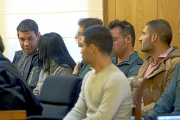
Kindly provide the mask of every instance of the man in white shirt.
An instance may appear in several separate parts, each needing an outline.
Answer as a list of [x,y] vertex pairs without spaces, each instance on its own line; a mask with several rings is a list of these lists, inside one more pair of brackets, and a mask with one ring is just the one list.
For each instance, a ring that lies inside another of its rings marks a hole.
[[65,120],[118,120],[128,120],[132,113],[132,104],[131,91],[129,83],[127,79],[123,73],[112,63],[110,55],[113,45],[113,40],[112,36],[110,32],[106,27],[99,25],[90,27],[83,32],[81,41],[82,47],[81,51],[83,60],[85,64],[91,64],[95,69],[86,74],[84,78],[80,95],[78,100],[75,106],[67,115],[64,119]]

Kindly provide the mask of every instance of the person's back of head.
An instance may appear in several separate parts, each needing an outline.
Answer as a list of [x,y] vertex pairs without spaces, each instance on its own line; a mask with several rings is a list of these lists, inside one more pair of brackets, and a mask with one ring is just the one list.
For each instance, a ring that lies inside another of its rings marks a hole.
[[135,36],[136,38],[135,33],[135,31],[133,25],[129,23],[129,22],[125,20],[121,21],[117,19],[115,20],[110,22],[108,26],[109,26],[110,30],[112,30],[114,28],[119,27],[120,30],[118,31],[120,32],[119,35],[120,33],[123,37],[124,38],[129,35],[131,36],[131,43],[134,48],[135,40]]
[[170,46],[170,44],[172,40],[173,35],[172,30],[170,24],[165,20],[161,19],[157,19],[155,20],[149,21],[146,25],[149,31],[150,35],[154,34],[155,33],[157,34],[161,41],[169,46]]
[[79,25],[78,31],[75,37],[76,40],[77,38],[78,42],[78,46],[81,47],[81,41],[80,43],[83,31],[87,29],[88,27],[96,25],[103,25],[103,23],[101,19],[95,18],[81,18],[78,22],[78,27]]
[[62,66],[64,65],[62,64],[66,64],[68,65],[73,69],[75,65],[75,63],[71,56],[70,55],[62,38],[58,33],[50,32],[52,33],[43,34],[45,35],[41,36],[38,42],[37,47],[39,54],[39,63],[41,67],[43,67],[45,71],[48,70],[48,72],[50,67],[51,61],[52,60],[53,60],[58,64]]
[[0,37],[0,52],[3,53],[5,49],[3,41],[1,35]]
[[82,30],[84,30],[91,26],[96,25],[103,25],[103,23],[101,19],[95,18],[82,18],[78,21],[78,25],[83,27],[84,29]]
[[21,21],[17,28],[17,33],[22,32],[34,31],[34,32],[36,35],[37,36],[39,31],[37,23],[33,20],[29,19],[24,19],[26,20]]
[[109,29],[104,26],[100,25],[95,25],[97,26],[92,26],[87,29],[83,32],[84,40],[84,41],[88,47],[91,44],[93,44],[98,47],[99,52],[100,52],[104,54],[108,54],[109,55],[112,49],[113,45],[113,39]]

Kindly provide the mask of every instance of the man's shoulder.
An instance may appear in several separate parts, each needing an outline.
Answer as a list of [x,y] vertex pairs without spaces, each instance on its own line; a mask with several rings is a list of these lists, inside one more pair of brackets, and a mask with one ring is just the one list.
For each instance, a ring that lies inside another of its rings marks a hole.
[[15,55],[19,55],[23,54],[23,50],[19,50],[15,52]]
[[[23,54],[23,50],[19,50],[15,52],[15,56],[22,56]],[[38,54],[39,53],[35,52],[29,56],[33,56],[31,57],[35,56],[38,56]]]
[[127,79],[124,73],[121,71],[115,66],[114,66],[110,69],[111,70],[106,72],[108,73],[105,73],[106,78],[105,76],[105,82],[103,83],[109,84],[113,84],[111,85],[116,84],[124,84],[125,86],[125,84],[129,85],[129,82],[128,84]]
[[[18,50],[20,51],[16,51],[15,54],[13,61],[14,64],[18,62],[20,57],[23,56],[23,50]],[[30,60],[31,58],[30,62],[35,63],[33,62],[38,62],[38,54],[39,53],[35,52],[31,55],[29,56],[31,57]]]
[[171,52],[170,53],[166,58],[167,59],[175,58],[178,57],[179,59],[180,55],[180,49],[176,49]]
[[[23,79],[17,71],[17,70],[14,66],[8,59],[3,56],[0,55],[0,60],[1,58],[0,63],[0,72],[4,72],[5,73],[10,77],[18,77],[23,80]],[[4,75],[6,74],[1,74]]]
[[142,60],[143,59],[138,56],[138,58],[136,60],[138,65],[142,65],[144,61]]
[[130,64],[128,72],[129,71],[130,71],[133,72],[131,71],[137,72],[137,75],[140,68],[144,63],[144,62],[139,56],[138,58],[134,60],[134,62]]
[[33,61],[38,61],[38,53],[36,51],[35,54],[34,52],[32,56],[31,56]]
[[125,76],[123,72],[116,66],[113,64],[112,64],[106,68],[106,72],[105,70],[103,74],[105,74],[103,75],[108,77],[113,76],[113,78],[116,77],[120,78],[123,77],[124,79]]
[[139,66],[140,67],[144,62],[139,56],[137,52],[132,53],[135,54],[131,57],[130,62],[129,68],[130,67],[131,68]]
[[[15,78],[17,78],[17,76],[12,73],[18,70],[15,69],[11,67],[9,67],[10,64],[7,66],[7,64],[3,66],[2,65],[0,65],[0,74],[2,74],[0,75],[2,77],[3,76],[5,77],[5,76],[8,76],[8,78],[7,79],[5,79],[6,82],[10,80],[14,81]],[[1,80],[3,80],[2,78]],[[12,72],[12,71],[14,71]],[[0,63],[1,64],[1,63]],[[14,79],[13,79],[14,78]]]
[[[138,53],[135,51],[135,52],[131,54],[128,58],[116,66],[121,67],[129,67],[127,68],[131,67],[130,68],[136,65],[142,65],[143,64],[143,60],[139,57]],[[113,63],[117,63],[117,58],[116,57],[112,57],[111,59]]]
[[17,63],[19,59],[23,54],[23,50],[18,50],[20,51],[16,51],[14,56],[13,61],[12,63],[15,64]]
[[173,64],[176,64],[177,67],[177,65],[180,61],[180,49],[177,49],[175,50],[164,59],[165,62],[163,62],[167,65],[173,66]]

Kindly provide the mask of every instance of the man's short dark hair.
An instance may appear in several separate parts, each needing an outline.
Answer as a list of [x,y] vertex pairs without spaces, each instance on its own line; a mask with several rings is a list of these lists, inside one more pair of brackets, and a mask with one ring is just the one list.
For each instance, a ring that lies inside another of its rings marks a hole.
[[37,35],[36,36],[38,35],[38,30],[39,32],[37,23],[33,20],[29,19],[26,19],[22,21],[21,22],[18,26],[17,29],[17,34],[19,31],[22,32],[35,31],[33,32]]
[[173,35],[172,30],[170,24],[165,20],[161,19],[157,19],[155,20],[150,21],[145,25],[148,26],[148,29],[151,35],[154,33],[158,34],[158,37],[159,35],[161,41],[169,45],[169,47],[172,40]]
[[115,20],[110,22],[108,26],[109,26],[110,29],[112,29],[116,27],[119,27],[120,29],[120,33],[118,34],[121,34],[124,38],[129,35],[130,35],[132,39],[131,40],[132,45],[134,48],[135,40],[135,31],[133,25],[129,23],[129,22],[125,20],[121,21],[117,19]]
[[110,54],[111,51],[113,46],[113,40],[110,30],[104,26],[100,25],[95,25],[97,26],[92,26],[88,28],[84,31],[82,35],[84,36],[84,41],[88,47],[91,44],[93,44],[98,47],[100,52],[103,53]]
[[96,25],[103,25],[103,23],[101,19],[95,18],[81,18],[78,22],[79,27],[80,26],[83,26],[84,28],[84,30],[91,26]]
[[0,52],[3,53],[5,48],[4,45],[1,35],[0,38]]

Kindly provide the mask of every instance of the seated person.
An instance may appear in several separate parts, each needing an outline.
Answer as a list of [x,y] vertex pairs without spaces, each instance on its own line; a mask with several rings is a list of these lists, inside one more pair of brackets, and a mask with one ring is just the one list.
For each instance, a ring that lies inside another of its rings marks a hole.
[[38,80],[40,72],[40,69],[38,65],[38,54],[36,49],[36,45],[39,39],[40,35],[40,34],[37,23],[33,20],[29,19],[24,19],[26,20],[21,21],[17,28],[17,34],[21,48],[22,48],[22,50],[16,51],[13,59],[13,63],[14,65],[18,70],[21,76],[23,76],[26,81],[31,88],[33,89],[36,87]]
[[37,85],[33,92],[36,95],[40,95],[41,90],[44,82],[45,78],[52,75],[62,75],[66,76],[71,75],[75,66],[75,62],[74,61],[70,55],[61,36],[59,34],[55,33],[47,33],[42,36],[38,42],[37,47],[39,55],[39,66],[41,67],[41,71],[39,76],[39,80]]
[[[4,47],[1,37],[0,38],[0,78],[0,110],[26,110],[27,114],[27,116],[36,115],[41,115],[42,111],[42,108],[39,102],[35,97],[32,92],[31,88],[29,87],[24,79],[19,73],[18,71],[13,65],[7,58],[3,56],[2,51],[3,53]],[[3,46],[3,49],[2,47]]]
[[112,63],[110,55],[113,45],[113,39],[109,29],[101,25],[93,26],[88,28],[83,32],[81,42],[82,47],[81,51],[84,64],[91,64],[95,69],[86,74],[83,80],[81,91],[77,102],[74,107],[67,115],[64,120],[101,120],[128,120],[132,113],[132,101],[130,85],[125,75]]
[[[174,72],[176,67],[180,61],[180,50],[175,47],[170,47],[170,44],[172,40],[172,30],[170,24],[165,20],[161,19],[157,19],[148,22],[142,32],[142,36],[138,39],[142,45],[141,47],[141,51],[144,52],[148,53],[149,55],[145,60],[143,64],[140,68],[138,74],[139,77],[147,77],[147,80],[143,89],[142,98],[141,114],[143,118],[154,106],[154,103],[158,101],[161,96],[166,90],[166,89],[170,83],[174,75]],[[136,87],[133,91],[133,97],[134,103],[135,105],[137,95],[136,91],[137,89]]]
[[[75,37],[76,40],[77,38],[78,42],[78,47],[81,47],[81,42],[82,32],[88,28],[89,27],[95,25],[103,25],[103,23],[101,19],[95,18],[81,18],[78,22],[78,27],[79,25],[78,31]],[[94,68],[89,64],[84,64],[82,60],[80,64],[80,62],[78,62],[74,69],[73,74],[74,75],[78,76],[82,78],[84,78],[85,74]]]
[[[146,115],[145,120],[153,120],[155,115],[158,114],[172,113],[173,114],[180,114],[180,63],[179,63],[175,70],[174,75],[165,93],[163,93],[159,100],[155,103],[154,108]],[[179,33],[180,35],[180,30]]]
[[116,57],[112,57],[112,61],[126,76],[127,77],[134,76],[138,74],[139,69],[143,63],[143,60],[141,59],[136,51],[134,51],[135,37],[135,31],[133,25],[132,25],[128,22],[125,20],[122,21],[116,20],[109,22],[109,27],[111,31],[113,38],[114,44],[112,52]]

